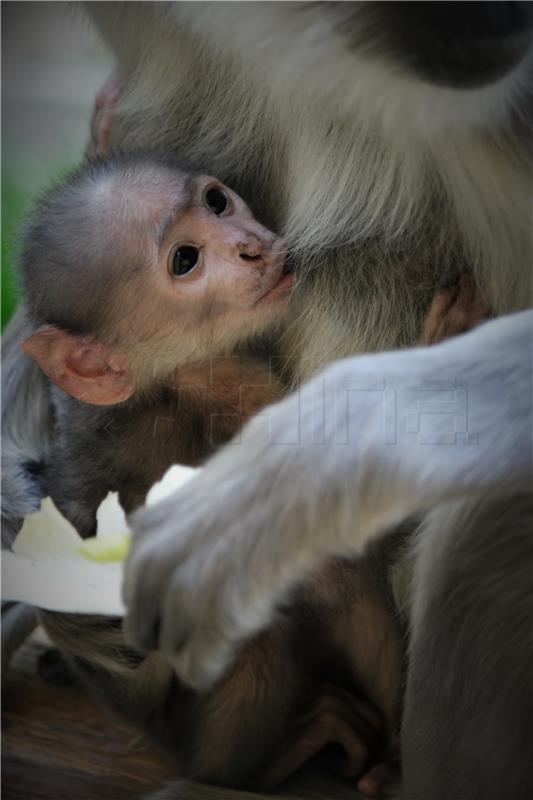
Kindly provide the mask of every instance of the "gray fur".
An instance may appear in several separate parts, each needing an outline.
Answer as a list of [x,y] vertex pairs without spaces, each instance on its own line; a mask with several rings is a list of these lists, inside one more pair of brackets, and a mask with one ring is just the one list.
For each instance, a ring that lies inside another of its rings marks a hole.
[[[219,453],[184,491],[135,517],[136,541],[127,569],[125,594],[129,609],[127,629],[132,640],[146,647],[155,626],[160,632],[159,645],[186,682],[206,687],[228,666],[237,644],[270,623],[275,604],[329,555],[360,553],[369,539],[405,515],[457,497],[454,505],[439,506],[427,517],[419,533],[421,551],[410,587],[414,635],[408,672],[407,714],[401,748],[408,769],[404,798],[481,798],[489,785],[492,797],[525,797],[529,789],[526,753],[532,741],[530,690],[532,584],[531,503],[529,492],[533,478],[532,405],[533,315],[529,312],[485,324],[476,331],[434,348],[341,361],[244,429],[239,449]],[[450,384],[468,397],[468,428],[446,446],[447,424],[439,412],[425,431],[426,442],[404,426],[420,403],[437,405]],[[368,384],[399,392],[397,443],[383,441],[383,408],[376,405]],[[325,435],[319,447],[322,417],[315,411],[326,396]],[[501,501],[461,501],[459,497],[500,497]],[[452,740],[455,775],[450,777],[448,757]],[[347,388],[354,393],[349,415],[344,402]],[[290,443],[296,420],[300,425],[298,441]],[[448,655],[458,647],[457,659]]]
[[[530,674],[533,661],[533,602],[532,579],[533,547],[533,504],[531,496],[480,503],[446,504],[429,513],[419,533],[415,583],[417,590],[412,622],[409,679],[407,685],[402,737],[405,798],[492,800],[527,800],[533,785],[533,761],[530,757],[533,733],[533,687]],[[439,751],[445,757],[435,758]]]
[[[19,310],[7,328],[2,338],[2,542],[5,547],[12,542],[25,515],[39,509],[43,491],[38,472],[49,451],[53,426],[53,418],[48,396],[47,380],[35,362],[21,354],[20,343],[33,331],[23,310]],[[33,464],[34,470],[28,469]]]

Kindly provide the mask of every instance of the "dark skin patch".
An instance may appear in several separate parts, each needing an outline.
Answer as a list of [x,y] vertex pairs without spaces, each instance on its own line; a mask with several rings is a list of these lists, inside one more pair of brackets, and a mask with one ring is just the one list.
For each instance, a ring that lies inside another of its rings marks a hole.
[[485,86],[503,77],[519,63],[529,48],[533,18],[533,8],[531,2],[371,2],[362,4],[352,11],[348,3],[324,3],[326,11],[339,15],[338,30],[345,35],[355,51],[402,67],[425,81],[438,85],[465,89]]

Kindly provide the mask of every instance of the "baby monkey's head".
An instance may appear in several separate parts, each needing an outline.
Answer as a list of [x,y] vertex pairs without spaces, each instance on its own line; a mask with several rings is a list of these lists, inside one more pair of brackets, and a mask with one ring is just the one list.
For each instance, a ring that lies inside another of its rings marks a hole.
[[294,277],[284,270],[285,253],[282,240],[258,223],[243,199],[219,181],[156,153],[106,159],[87,164],[41,198],[27,227],[21,265],[25,301],[37,331],[24,342],[24,349],[59,387],[82,400],[105,405],[120,401],[184,365],[224,353],[277,320],[288,305]]

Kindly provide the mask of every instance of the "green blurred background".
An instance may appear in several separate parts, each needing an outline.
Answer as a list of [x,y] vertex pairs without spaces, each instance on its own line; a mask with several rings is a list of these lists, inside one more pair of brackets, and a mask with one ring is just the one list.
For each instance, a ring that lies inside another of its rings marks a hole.
[[90,117],[95,94],[111,72],[112,60],[93,32],[76,5],[63,2],[2,2],[2,172],[1,273],[2,279],[1,310],[2,330],[17,303],[16,252],[21,224],[34,196],[67,169],[80,161],[88,135]]
[[25,193],[11,181],[3,180],[2,185],[2,227],[1,250],[2,280],[1,305],[1,312],[2,330],[10,318],[16,305],[18,295],[14,271],[15,255],[15,244],[16,232],[25,207]]

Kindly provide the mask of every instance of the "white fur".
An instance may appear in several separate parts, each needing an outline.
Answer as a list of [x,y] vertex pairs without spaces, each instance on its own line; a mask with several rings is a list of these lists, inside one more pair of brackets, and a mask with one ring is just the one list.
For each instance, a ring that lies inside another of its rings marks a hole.
[[[253,167],[280,185],[276,200],[290,246],[312,263],[315,250],[346,244],[357,248],[376,235],[393,245],[407,235],[423,235],[427,211],[437,196],[444,210],[439,219],[443,240],[461,238],[472,267],[494,310],[505,312],[526,307],[531,303],[531,168],[529,156],[531,118],[530,55],[499,82],[481,89],[457,90],[432,86],[400,72],[392,63],[366,60],[351,50],[320,5],[304,8],[298,3],[181,3],[159,6],[159,25],[143,31],[154,44],[130,95],[124,99],[124,111],[143,108],[143,132],[154,145],[169,133],[162,125],[161,110],[191,111],[191,94],[199,91],[203,116],[191,142],[181,120],[176,127],[176,144],[185,143],[189,158],[202,160],[207,154],[215,169],[243,174]],[[265,134],[260,127],[274,132],[268,163],[256,164],[266,156],[258,146]],[[172,71],[173,81],[164,79]]]

